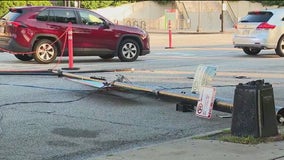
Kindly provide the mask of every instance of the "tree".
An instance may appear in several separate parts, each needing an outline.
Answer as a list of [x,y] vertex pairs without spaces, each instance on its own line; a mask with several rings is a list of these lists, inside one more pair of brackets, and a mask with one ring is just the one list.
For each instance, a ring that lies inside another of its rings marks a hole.
[[7,13],[9,8],[11,7],[22,6],[32,5],[33,6],[50,6],[52,5],[50,1],[49,0],[43,1],[25,0],[27,1],[0,1],[0,17],[1,17],[6,13]]
[[132,1],[127,1],[123,0],[125,1],[121,0],[123,1],[119,0],[121,1],[117,0],[107,0],[109,1],[105,0],[94,1],[86,0],[81,0],[81,7],[84,8],[89,9],[93,9],[102,8],[110,6],[118,6],[122,4],[130,3]]
[[279,7],[284,6],[284,1],[276,0],[267,1],[259,0],[252,0],[252,2],[258,2],[262,4],[264,6],[271,6],[275,5]]

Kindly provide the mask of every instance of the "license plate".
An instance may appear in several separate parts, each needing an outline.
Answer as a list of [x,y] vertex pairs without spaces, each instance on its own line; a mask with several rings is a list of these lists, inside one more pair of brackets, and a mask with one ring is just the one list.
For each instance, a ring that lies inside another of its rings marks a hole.
[[242,32],[242,35],[249,35],[250,34],[250,30],[246,29],[245,28]]

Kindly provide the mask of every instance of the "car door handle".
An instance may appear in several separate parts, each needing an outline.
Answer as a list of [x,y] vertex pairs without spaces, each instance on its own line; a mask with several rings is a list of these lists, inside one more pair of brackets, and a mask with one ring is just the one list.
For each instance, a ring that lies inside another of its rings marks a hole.
[[59,29],[61,27],[54,26],[50,26],[51,29]]
[[48,24],[49,28],[54,29],[60,29],[60,27],[56,25],[49,25]]

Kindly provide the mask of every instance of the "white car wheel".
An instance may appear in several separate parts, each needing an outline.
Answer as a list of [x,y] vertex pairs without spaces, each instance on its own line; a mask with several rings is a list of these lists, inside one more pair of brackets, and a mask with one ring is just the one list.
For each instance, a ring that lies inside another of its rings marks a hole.
[[280,57],[284,57],[284,34],[279,40],[277,46],[277,48],[275,50],[276,54],[280,56]]

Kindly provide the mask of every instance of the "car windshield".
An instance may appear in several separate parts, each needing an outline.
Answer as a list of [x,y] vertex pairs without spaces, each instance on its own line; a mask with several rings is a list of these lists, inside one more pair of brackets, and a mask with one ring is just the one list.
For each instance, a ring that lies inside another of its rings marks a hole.
[[264,11],[260,12],[255,11],[253,12],[249,12],[247,16],[243,17],[240,21],[241,22],[245,22],[243,23],[250,22],[266,22],[272,17],[273,13]]

